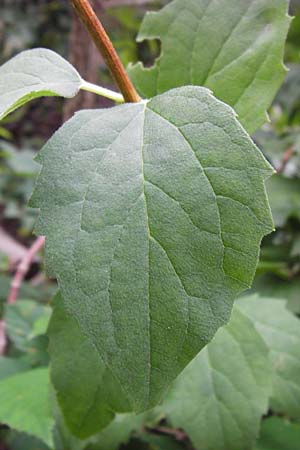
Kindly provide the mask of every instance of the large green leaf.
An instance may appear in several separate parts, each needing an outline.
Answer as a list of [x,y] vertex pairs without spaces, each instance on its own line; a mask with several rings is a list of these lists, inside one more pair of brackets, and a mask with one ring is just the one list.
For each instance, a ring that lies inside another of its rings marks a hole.
[[212,342],[193,360],[175,382],[161,408],[167,415],[173,426],[183,428],[187,433],[196,449],[214,450],[251,449],[255,439],[258,435],[261,416],[266,412],[271,388],[271,372],[269,363],[267,347],[248,318],[235,309],[229,324],[219,330]]
[[145,17],[138,36],[138,41],[157,38],[161,40],[162,54],[153,67],[145,69],[140,63],[129,68],[129,73],[141,95],[148,98],[178,86],[187,85],[201,85],[212,89],[215,96],[234,107],[238,114],[241,122],[250,133],[254,132],[266,119],[266,110],[270,104],[285,75],[285,70],[282,63],[284,45],[290,21],[287,15],[288,0],[174,0],[158,13],[148,13]]
[[[198,87],[185,87],[170,91],[147,102],[122,105],[108,110],[84,111],[78,113],[54,135],[40,153],[39,160],[43,165],[31,203],[42,210],[35,230],[46,237],[46,263],[49,274],[57,277],[67,312],[77,323],[81,333],[98,357],[121,385],[132,409],[139,412],[158,403],[170,383],[228,319],[235,296],[251,284],[257,262],[261,237],[273,229],[263,181],[272,174],[272,169],[235,118],[233,110],[213,97],[207,89]],[[61,353],[65,340],[59,342]]]
[[0,67],[0,121],[8,114],[31,100],[43,96],[53,96],[72,97],[77,94],[82,84],[82,80],[76,69],[60,56],[51,50],[39,48],[38,49],[28,50],[19,54]]
[[270,355],[272,362],[274,372],[273,381],[273,390],[271,400],[271,406],[275,411],[288,414],[291,417],[300,418],[300,320],[287,310],[284,301],[276,300],[268,298],[261,298],[256,295],[241,298],[238,302],[238,308],[250,318],[270,349]]
[[50,404],[48,396],[49,382],[48,369],[36,369],[13,376],[0,381],[0,422],[6,424],[15,429],[38,437],[50,446],[52,442],[52,429],[54,422],[51,412]]

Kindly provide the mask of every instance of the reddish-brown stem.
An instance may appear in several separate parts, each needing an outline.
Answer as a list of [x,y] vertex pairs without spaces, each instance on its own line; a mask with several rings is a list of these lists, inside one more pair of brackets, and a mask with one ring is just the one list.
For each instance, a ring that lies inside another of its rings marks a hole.
[[25,254],[17,268],[16,272],[11,283],[11,286],[7,302],[11,304],[15,303],[17,299],[20,287],[25,276],[28,271],[31,264],[35,256],[38,252],[44,245],[46,239],[42,236],[39,236]]
[[170,435],[174,436],[177,441],[184,441],[187,437],[186,433],[180,429],[176,429],[160,426],[157,427],[152,429],[152,431],[154,431],[157,433]]
[[142,6],[155,3],[155,1],[158,2],[156,1],[158,0],[105,0],[101,2],[102,7],[106,9],[115,8],[126,6]]
[[293,155],[294,153],[294,146],[290,146],[290,147],[286,149],[283,155],[280,166],[278,168],[277,172],[280,173],[284,172],[285,169],[287,164]]
[[71,0],[71,2],[74,7],[77,14],[84,24],[86,28],[96,45],[107,65],[121,92],[126,102],[132,102],[130,103],[138,102],[141,100],[126,72],[126,71],[109,38],[105,30],[90,4],[88,0]]
[[4,355],[6,348],[7,341],[6,337],[5,328],[5,322],[2,320],[0,320],[0,355]]

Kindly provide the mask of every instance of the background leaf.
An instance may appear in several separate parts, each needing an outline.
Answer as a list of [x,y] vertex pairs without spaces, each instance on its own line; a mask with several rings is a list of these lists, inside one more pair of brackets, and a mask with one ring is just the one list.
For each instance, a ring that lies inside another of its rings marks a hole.
[[54,422],[52,415],[48,396],[49,382],[48,369],[41,368],[18,374],[0,381],[0,422],[6,424],[15,429],[36,436],[50,446],[52,445],[52,437],[51,433]]
[[277,412],[288,414],[290,417],[300,418],[300,390],[299,386],[300,372],[300,320],[285,308],[285,302],[277,299],[264,298],[254,295],[255,296],[243,297],[237,303],[239,309],[250,318],[270,349],[270,355],[273,367],[274,374],[273,379],[273,390],[271,398],[271,408]]
[[142,427],[143,421],[144,416],[142,415],[126,414],[128,415],[117,415],[112,423],[94,438],[92,440],[95,442],[88,445],[85,450],[117,450],[121,444],[123,444],[128,441],[133,430],[137,430]]
[[267,181],[267,187],[271,208],[274,219],[275,225],[279,227],[284,226],[288,218],[294,217],[300,220],[300,178],[288,178],[278,174]]
[[22,351],[27,351],[32,342],[31,339],[37,334],[33,331],[37,321],[41,319],[48,320],[51,309],[46,306],[30,300],[20,300],[15,303],[6,305],[5,310],[5,317],[7,333],[9,337],[16,347],[18,349]]
[[274,276],[271,274],[266,274],[261,276],[256,279],[253,285],[253,290],[259,293],[263,297],[269,297],[273,299],[285,299],[287,302],[287,308],[291,311],[296,314],[300,314],[300,300],[299,296],[300,288],[300,279],[298,278],[293,279],[289,280],[283,280]]
[[290,21],[287,15],[288,0],[216,0],[174,0],[157,13],[147,13],[142,24],[138,37],[138,41],[157,38],[161,40],[162,54],[153,67],[144,69],[141,63],[129,68],[129,74],[142,96],[149,98],[175,87],[185,85],[202,85],[212,90],[215,96],[232,106],[237,111],[240,121],[251,134],[266,120],[266,111],[270,104],[285,75],[285,71],[282,62],[284,45]]
[[0,121],[8,114],[33,99],[43,96],[60,96],[69,98],[75,96],[78,92],[82,83],[82,79],[73,66],[56,53],[50,50],[39,48],[22,52],[10,60],[0,67]]
[[295,450],[299,447],[300,437],[300,427],[299,423],[295,424],[290,423],[289,421],[283,418],[277,417],[272,417],[263,421],[261,431],[260,438],[255,446],[255,450]]
[[30,369],[30,365],[29,365],[28,361],[23,358],[12,358],[8,357],[0,356],[0,380],[6,378],[7,378],[17,373],[19,373],[27,370]]
[[234,308],[231,319],[228,325],[220,329],[212,341],[197,356],[177,379],[161,408],[166,414],[174,427],[184,428],[196,449],[217,450],[237,449],[242,450],[251,448],[258,433],[261,416],[266,412],[270,392],[271,370],[269,364],[267,347],[255,329],[250,320]]
[[6,438],[6,443],[9,447],[10,450],[50,450],[50,448],[44,444],[45,443],[35,437],[28,435],[25,433],[21,433],[14,431],[16,430],[11,430],[7,439]]

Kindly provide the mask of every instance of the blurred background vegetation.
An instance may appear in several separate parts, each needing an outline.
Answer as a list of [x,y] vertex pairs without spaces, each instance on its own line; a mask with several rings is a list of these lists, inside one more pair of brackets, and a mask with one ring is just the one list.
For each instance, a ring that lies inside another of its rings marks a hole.
[[[56,289],[55,282],[46,278],[43,271],[42,256],[37,257],[29,271],[19,293],[19,298],[27,300],[5,308],[11,280],[18,262],[34,239],[32,232],[36,212],[26,206],[39,167],[33,160],[33,155],[62,123],[78,109],[112,106],[109,101],[84,91],[74,99],[64,100],[54,97],[32,102],[10,115],[0,125],[0,312],[7,325],[8,341],[5,352],[10,356],[18,356],[19,365],[5,368],[13,373],[31,367],[47,365],[47,337],[39,332],[46,322],[49,311],[46,306]],[[271,121],[263,126],[254,136],[256,143],[278,172],[267,184],[276,230],[264,240],[253,290],[274,297],[287,299],[290,310],[300,316],[300,83],[300,0],[293,0],[291,4],[291,14],[295,16],[286,45],[285,60],[289,73],[269,112]],[[116,90],[99,54],[71,9],[68,0],[0,0],[0,64],[26,48],[46,47],[54,50],[69,60],[86,80]],[[167,0],[93,0],[93,7],[99,12],[124,64],[140,60],[148,67],[160,53],[159,42],[154,41],[135,44],[135,38],[145,10],[160,8]],[[43,447],[25,439],[3,427],[0,432],[0,449],[33,450]],[[184,448],[163,440],[168,447],[157,447],[154,434],[148,443],[131,443],[131,448],[174,448]]]

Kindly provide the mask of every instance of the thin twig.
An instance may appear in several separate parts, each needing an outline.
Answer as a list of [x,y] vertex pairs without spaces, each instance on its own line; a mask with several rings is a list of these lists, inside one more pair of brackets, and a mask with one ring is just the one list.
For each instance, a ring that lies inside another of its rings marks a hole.
[[84,24],[86,28],[96,45],[107,65],[120,90],[124,97],[125,101],[135,103],[141,100],[130,79],[106,32],[91,6],[88,0],[71,0],[71,2],[74,7],[77,14]]
[[4,355],[6,348],[7,342],[5,330],[5,322],[2,320],[0,320],[0,355]]
[[143,6],[145,5],[159,3],[159,0],[104,0],[100,3],[104,9],[116,8],[126,6]]
[[45,241],[45,237],[39,236],[28,250],[22,259],[18,267],[11,283],[11,286],[7,302],[11,304],[15,303],[17,299],[20,287],[25,276],[28,271],[33,260],[38,251],[44,247]]
[[286,149],[284,153],[279,167],[278,168],[277,172],[279,173],[283,173],[285,169],[287,164],[293,155],[295,150],[293,145]]
[[184,441],[187,437],[186,433],[183,430],[174,428],[176,429],[162,426],[159,426],[152,429],[150,430],[152,431],[161,434],[165,434],[173,436],[177,441]]

